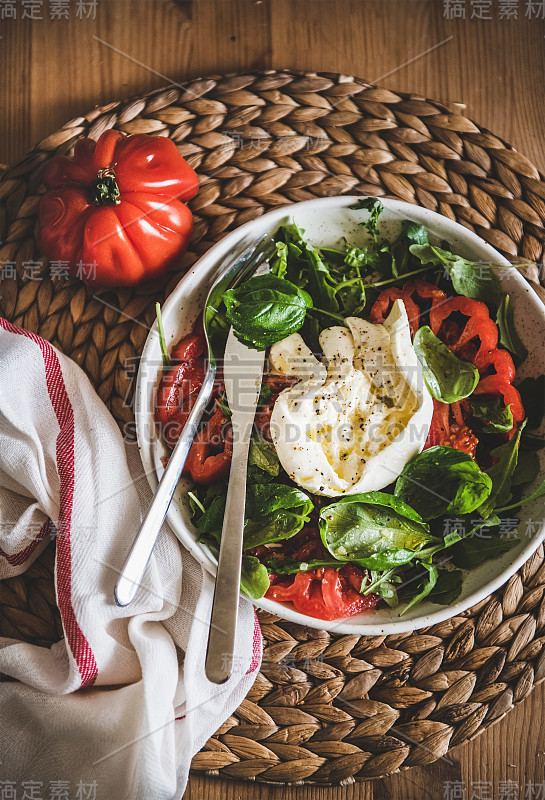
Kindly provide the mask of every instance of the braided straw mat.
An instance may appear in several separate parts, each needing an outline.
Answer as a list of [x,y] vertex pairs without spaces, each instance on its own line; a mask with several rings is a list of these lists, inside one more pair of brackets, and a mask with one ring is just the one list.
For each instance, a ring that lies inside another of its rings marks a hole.
[[[268,71],[195,80],[95,109],[45,138],[21,161],[6,170],[0,182],[0,267],[4,268],[0,314],[47,339],[82,366],[127,435],[133,433],[131,399],[138,358],[154,315],[154,303],[169,294],[187,267],[228,231],[276,206],[321,196],[354,193],[394,197],[430,208],[470,228],[512,260],[541,262],[544,243],[545,183],[535,166],[496,136],[439,103],[414,95],[396,94],[347,76]],[[328,634],[291,624],[265,613],[259,613],[265,645],[262,670],[247,698],[194,758],[193,770],[255,781],[333,783],[385,776],[407,766],[428,764],[498,720],[545,676],[545,566],[542,546],[500,590],[462,615],[415,633],[370,637]],[[42,166],[56,153],[69,153],[77,137],[95,137],[111,126],[126,132],[169,136],[202,179],[200,192],[191,204],[195,222],[193,241],[180,269],[162,285],[100,292],[50,273],[34,242]],[[48,646],[63,635],[52,582],[53,543],[26,574],[2,582],[2,634]],[[542,293],[536,265],[525,274]]]

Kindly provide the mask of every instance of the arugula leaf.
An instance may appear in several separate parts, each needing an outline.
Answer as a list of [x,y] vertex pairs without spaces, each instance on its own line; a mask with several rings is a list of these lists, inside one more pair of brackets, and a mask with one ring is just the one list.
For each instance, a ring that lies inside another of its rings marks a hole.
[[170,366],[171,361],[168,353],[162,320],[162,316],[160,303],[157,301],[155,307],[156,311],[157,325],[159,338],[160,348],[161,349],[163,366],[166,367]]
[[226,291],[223,295],[228,320],[232,327],[237,338],[252,349],[263,350],[300,329],[304,322],[307,309],[312,307],[312,300],[307,293],[289,281],[271,274],[252,277],[237,288]]
[[544,448],[545,448],[545,438],[539,436],[533,435],[527,432],[524,432],[521,438],[520,447],[523,450],[527,450],[533,452],[538,452]]
[[[305,272],[305,281],[301,281],[302,285],[306,283],[314,304],[322,310],[329,312],[338,312],[339,306],[335,295],[334,282],[327,264],[321,258],[318,250],[303,238],[302,231],[293,223],[281,227],[278,234],[283,237],[290,251],[293,245],[299,254],[297,258],[297,265],[294,258],[288,261],[288,275],[291,279],[294,272],[298,271],[298,276],[300,280],[301,272]],[[292,260],[294,264],[293,269],[291,265]]]
[[412,597],[400,613],[400,617],[420,602],[431,593],[435,586],[438,578],[438,568],[430,562],[418,562],[418,567],[424,567],[427,572],[424,576],[423,581],[419,584],[421,587],[420,591]]
[[348,246],[344,258],[344,264],[345,264],[351,267],[364,267],[367,265],[368,253],[366,248],[361,248],[354,246]]
[[384,208],[383,204],[379,199],[370,197],[359,200],[350,208],[355,209],[364,209],[369,211],[370,215],[367,221],[363,225],[371,234],[376,241],[378,237],[378,219]]
[[409,562],[425,545],[440,541],[429,534],[429,527],[416,512],[395,496],[381,492],[369,492],[345,497],[321,510],[319,520],[320,533],[325,546],[334,557],[342,561],[355,561],[371,569],[385,569]]
[[216,398],[215,403],[220,409],[226,417],[231,418],[232,414],[230,407],[229,407],[225,392],[224,392],[220,398]]
[[409,220],[404,220],[402,223],[402,234],[407,240],[409,242],[422,245],[429,242],[427,230],[423,225]]
[[495,509],[496,513],[501,513],[515,509],[520,507],[534,500],[545,496],[545,478],[534,491],[529,495],[507,506],[500,508]]
[[274,477],[278,477],[280,470],[280,462],[273,443],[268,441],[262,436],[253,436],[250,443],[248,467],[254,466]]
[[459,450],[443,445],[428,448],[408,462],[397,479],[395,487],[395,495],[408,504],[420,514],[424,520],[428,521],[443,514],[450,513],[457,515],[470,513],[479,507],[489,495],[492,487],[492,480],[486,473],[482,472],[471,456]]
[[400,236],[390,246],[390,250],[392,257],[392,274],[396,277],[404,274],[410,270],[414,262],[417,261],[409,249],[412,244],[424,245],[428,243],[428,234],[424,226],[418,224],[410,220],[403,220]]
[[242,555],[241,578],[240,586],[243,592],[253,599],[258,599],[264,596],[270,585],[267,569],[255,556]]
[[423,326],[417,330],[413,343],[414,349],[423,369],[425,382],[431,394],[438,400],[445,403],[454,403],[472,394],[479,380],[479,372],[473,365],[460,359],[434,334],[429,326]]
[[491,455],[497,460],[486,472],[492,480],[492,489],[489,496],[477,510],[485,520],[499,505],[499,501],[508,499],[514,471],[517,465],[519,444],[522,432],[526,424],[525,420],[514,436],[506,443],[492,450]]
[[492,538],[494,537],[480,538],[472,536],[462,540],[453,546],[451,551],[453,563],[458,567],[465,569],[471,569],[492,558],[495,558],[505,553],[519,541],[515,538]]
[[429,244],[422,245],[417,244],[409,246],[410,251],[424,264],[432,264],[443,267],[451,279],[453,287],[456,293],[472,299],[480,300],[493,305],[499,304],[502,296],[501,286],[498,279],[492,270],[486,265],[477,262],[473,262],[451,252]]
[[545,375],[541,375],[537,378],[525,378],[517,387],[521,396],[528,421],[528,427],[534,429],[540,426],[545,414]]
[[296,559],[290,558],[281,559],[281,558],[274,557],[265,562],[269,574],[294,574],[298,572],[303,572],[321,568],[333,567],[340,568],[344,565],[335,559],[328,560],[312,559],[306,562],[303,562]]
[[276,250],[276,260],[273,265],[271,270],[278,278],[284,278],[287,272],[288,260],[288,246],[285,242],[277,241],[275,242]]
[[370,570],[370,583],[364,586],[361,594],[366,595],[373,593],[379,595],[388,605],[393,608],[397,607],[399,600],[398,592],[395,583],[401,583],[402,579],[399,575],[396,575],[396,568],[392,568],[387,570]]
[[485,421],[484,431],[492,433],[505,433],[510,431],[513,426],[513,418],[511,410],[511,405],[503,406],[498,397],[490,399],[486,399],[481,397],[474,397],[470,401],[473,416],[481,420]]
[[435,586],[429,594],[428,598],[430,602],[443,605],[449,605],[458,598],[462,590],[462,579],[463,573],[458,569],[446,570],[448,569],[440,569]]
[[511,484],[512,487],[516,486],[520,486],[531,483],[536,479],[540,471],[540,460],[537,451],[524,450],[521,445],[518,455],[517,465],[513,473]]
[[499,329],[499,342],[517,359],[521,362],[527,357],[528,351],[520,339],[515,329],[513,309],[510,303],[510,298],[508,294],[505,294],[500,304],[496,317],[496,323]]

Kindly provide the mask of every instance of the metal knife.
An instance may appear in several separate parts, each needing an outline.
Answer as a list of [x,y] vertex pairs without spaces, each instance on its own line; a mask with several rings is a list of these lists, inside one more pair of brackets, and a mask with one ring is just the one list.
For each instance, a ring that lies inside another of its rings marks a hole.
[[[228,336],[224,359],[224,379],[226,394],[230,410],[233,439],[233,450],[222,532],[205,667],[207,678],[217,684],[224,683],[231,675],[238,613],[243,542],[247,465],[251,435],[262,381],[264,358],[264,352],[251,349],[236,339],[231,328]],[[270,269],[267,263],[256,271],[256,275],[268,273]]]

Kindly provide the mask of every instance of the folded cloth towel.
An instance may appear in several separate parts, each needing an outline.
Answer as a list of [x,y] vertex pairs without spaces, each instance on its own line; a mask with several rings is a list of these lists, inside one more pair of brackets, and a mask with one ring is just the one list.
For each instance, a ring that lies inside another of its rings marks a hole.
[[13,783],[19,798],[25,784],[36,784],[35,797],[88,797],[94,800],[158,800],[182,797],[192,757],[242,701],[256,677],[261,657],[261,635],[252,605],[241,599],[232,678],[220,687],[206,681],[204,663],[214,581],[180,545],[167,524],[163,526],[143,583],[134,602],[125,609],[114,605],[114,584],[151,496],[136,445],[125,445],[116,424],[79,367],[39,337],[0,319],[0,578],[23,573],[54,536],[56,540],[55,586],[65,637],[49,649],[0,637],[0,672],[16,680],[0,682],[3,721],[0,730],[0,782]]

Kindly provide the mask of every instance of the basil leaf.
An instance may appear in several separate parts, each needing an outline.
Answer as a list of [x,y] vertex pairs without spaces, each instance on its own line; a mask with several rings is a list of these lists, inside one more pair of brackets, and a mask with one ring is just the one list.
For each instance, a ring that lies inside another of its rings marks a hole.
[[282,484],[269,483],[251,485],[247,488],[244,533],[244,549],[250,549],[262,545],[290,538],[300,531],[305,523],[309,521],[309,515],[313,509],[313,504],[308,495],[296,488]]
[[250,519],[266,515],[281,509],[301,509],[298,513],[305,515],[310,514],[313,509],[312,500],[302,491],[294,487],[282,484],[272,483],[254,484],[248,487],[246,501],[246,516]]
[[440,568],[437,581],[428,598],[430,602],[443,605],[449,605],[458,598],[462,590],[462,581],[463,573],[458,569],[449,570]]
[[435,446],[425,450],[407,463],[397,480],[395,487],[395,495],[412,507],[427,521],[449,512],[457,515],[470,513],[479,507],[489,495],[492,488],[492,480],[486,473],[482,472],[471,456],[459,450],[446,446]]
[[225,510],[225,503],[226,495],[222,494],[214,498],[202,515],[196,522],[196,526],[201,533],[209,534],[221,532]]
[[500,304],[496,317],[496,323],[499,329],[499,342],[504,347],[517,359],[521,362],[526,358],[528,352],[518,335],[515,328],[513,310],[511,305],[509,295],[505,294]]
[[273,443],[260,436],[255,436],[251,438],[249,454],[249,467],[254,466],[274,477],[278,477],[280,470],[280,462]]
[[473,416],[481,420],[485,421],[484,432],[504,433],[509,432],[513,426],[513,418],[510,405],[504,407],[498,398],[487,399],[480,397],[474,397],[470,402]]
[[333,556],[342,561],[356,561],[363,566],[373,569],[385,569],[411,561],[415,554],[427,544],[439,541],[429,534],[429,526],[421,519],[420,515],[395,496],[380,492],[368,492],[345,497],[321,510],[319,520],[320,533],[324,544]]
[[525,378],[517,387],[521,397],[527,417],[529,429],[534,429],[540,426],[545,414],[545,375],[541,375],[537,378]]
[[228,320],[232,327],[237,338],[252,349],[263,350],[300,329],[304,322],[307,309],[313,305],[309,295],[291,282],[271,274],[252,277],[237,288],[226,291],[223,295]]
[[308,516],[294,511],[281,509],[259,518],[246,520],[244,527],[243,549],[245,550],[291,538],[302,529],[309,520]]
[[243,592],[253,599],[258,599],[264,596],[270,586],[270,582],[267,569],[255,556],[242,555],[241,578],[240,586]]
[[[314,505],[308,496],[298,489],[282,484],[268,483],[264,484],[252,484],[247,487],[244,532],[244,549],[250,549],[259,545],[290,538],[298,532],[308,520]],[[211,535],[219,542],[224,519],[227,488],[224,484],[222,493],[215,496],[195,523],[197,528],[202,534]]]
[[439,339],[433,333],[429,326],[423,326],[417,330],[413,344],[417,356],[422,366],[426,384],[433,397],[444,403],[454,403],[472,394],[479,380],[479,371],[471,364],[461,360]]
[[410,251],[424,264],[431,264],[443,267],[450,278],[454,289],[456,293],[470,298],[480,300],[495,305],[499,304],[502,296],[501,286],[498,279],[492,270],[485,264],[473,262],[451,252],[429,244],[421,245],[416,244],[410,246]]
[[486,472],[492,480],[492,489],[490,495],[478,509],[482,517],[486,519],[502,501],[508,500],[513,474],[517,465],[519,444],[522,432],[526,422],[525,420],[516,433],[509,441],[493,450],[490,455],[497,460]]

